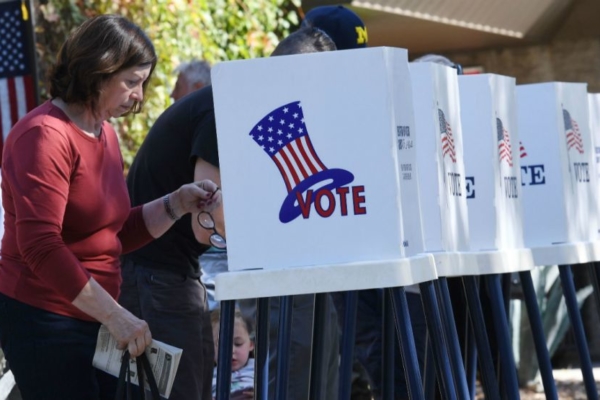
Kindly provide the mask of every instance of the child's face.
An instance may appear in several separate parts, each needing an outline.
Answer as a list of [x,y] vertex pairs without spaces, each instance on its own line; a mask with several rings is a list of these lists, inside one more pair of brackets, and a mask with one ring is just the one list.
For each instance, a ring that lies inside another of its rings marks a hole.
[[[250,339],[249,334],[244,323],[236,319],[234,327],[233,347],[232,356],[232,372],[240,369],[246,365],[248,361],[250,352],[254,349],[254,344]],[[213,325],[213,337],[216,338],[215,343],[215,363],[218,353],[218,343],[219,325]]]

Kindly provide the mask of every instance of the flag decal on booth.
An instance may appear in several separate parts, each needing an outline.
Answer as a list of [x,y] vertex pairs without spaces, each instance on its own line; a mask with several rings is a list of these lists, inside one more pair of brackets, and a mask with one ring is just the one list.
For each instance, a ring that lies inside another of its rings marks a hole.
[[520,158],[523,158],[527,156],[527,153],[525,148],[521,141],[520,140],[519,145]]
[[452,132],[451,126],[446,120],[444,112],[440,109],[438,109],[439,124],[440,128],[442,149],[442,157],[448,156],[453,163],[456,163],[456,155],[454,139]]
[[[284,105],[273,110],[265,116],[254,126],[249,135],[269,156],[275,163],[285,184],[288,194],[281,207],[279,215],[280,221],[284,223],[290,222],[302,214],[299,202],[305,192],[310,189],[319,190],[332,190],[349,184],[354,180],[354,176],[351,172],[341,169],[328,169],[318,156],[311,142],[300,102],[296,101]],[[306,202],[310,205],[314,201],[314,197],[308,196]],[[324,186],[314,188],[322,182]]]
[[505,161],[511,168],[513,164],[512,151],[509,134],[507,130],[504,127],[502,122],[500,118],[496,118],[497,130],[498,146],[498,150],[499,158],[500,162]]
[[583,154],[584,150],[583,140],[577,122],[571,118],[570,113],[565,109],[563,109],[564,126],[567,144],[567,148],[568,152],[571,148],[575,148],[578,153]]

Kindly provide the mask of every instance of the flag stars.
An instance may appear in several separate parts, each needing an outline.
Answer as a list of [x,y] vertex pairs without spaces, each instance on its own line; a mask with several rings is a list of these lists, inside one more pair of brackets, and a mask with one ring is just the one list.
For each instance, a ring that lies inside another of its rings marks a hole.
[[298,113],[294,113],[293,116],[295,119],[298,118]]
[[281,125],[284,125],[285,124],[285,120],[281,119],[280,122]]
[[272,152],[276,152],[275,151],[274,147],[270,147],[269,150],[269,152],[274,153]]
[[294,124],[292,123],[291,123],[288,125],[290,129],[293,129],[294,128]]
[[269,137],[268,140],[269,142],[273,142],[274,138],[273,140],[273,137]]
[[292,138],[292,134],[289,133],[285,136],[289,139],[291,139]]
[[271,122],[274,120],[273,116],[269,116],[268,120]]
[[301,124],[302,122],[304,125],[305,121],[303,117],[301,120]]
[[282,135],[283,133],[281,129],[278,129],[277,132],[278,135]]
[[303,128],[299,128],[298,131],[299,134],[302,134],[304,132]]
[[262,131],[263,129],[264,128],[260,125],[257,127],[258,131]]
[[258,138],[259,141],[262,141],[264,139],[263,135],[260,135]]
[[280,146],[284,145],[283,144],[283,141],[282,140],[278,140],[277,144]]
[[287,107],[286,106],[283,110],[284,113],[288,113],[288,111],[289,111]]
[[271,127],[270,128],[269,126],[268,131],[270,134],[273,130],[273,128]]

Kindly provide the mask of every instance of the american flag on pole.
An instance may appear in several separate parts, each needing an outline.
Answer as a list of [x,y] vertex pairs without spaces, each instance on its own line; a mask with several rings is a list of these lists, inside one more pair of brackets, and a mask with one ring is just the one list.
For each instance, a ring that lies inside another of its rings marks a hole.
[[438,113],[440,130],[441,134],[442,155],[444,158],[447,154],[453,163],[457,162],[456,161],[456,156],[454,140],[450,124],[446,120],[444,112],[440,109],[438,109]]
[[310,176],[327,169],[317,155],[308,135],[300,102],[296,101],[282,106],[274,110],[263,118],[250,132],[251,137],[271,158],[277,166],[285,182],[288,192]]
[[512,167],[513,164],[512,151],[509,134],[503,126],[502,120],[496,117],[497,128],[498,150],[499,158],[500,162],[506,161],[508,165]]
[[26,19],[28,19],[27,10],[21,1],[0,1],[0,132],[2,141],[0,143],[0,160],[1,158],[1,148],[12,126],[29,111],[36,106],[36,96],[28,45],[27,24]]
[[567,145],[567,151],[571,149],[571,148],[575,148],[580,154],[584,154],[584,148],[583,141],[577,122],[571,118],[570,114],[567,110],[563,109],[563,115],[565,130]]

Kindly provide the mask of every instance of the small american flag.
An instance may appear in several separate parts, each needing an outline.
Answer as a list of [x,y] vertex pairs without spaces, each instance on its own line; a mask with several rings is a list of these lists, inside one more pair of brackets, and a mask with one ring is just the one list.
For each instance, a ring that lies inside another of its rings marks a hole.
[[582,138],[577,122],[570,117],[570,114],[567,110],[563,109],[563,114],[565,130],[567,145],[567,151],[574,147],[580,154],[584,154],[584,147]]
[[523,158],[527,156],[527,153],[524,146],[521,141],[519,142],[520,148],[519,147],[520,153],[520,158]]
[[296,101],[282,106],[269,113],[254,126],[249,135],[271,158],[277,166],[285,182],[288,192],[301,182],[310,176],[327,169],[317,155],[309,138],[300,102]]
[[[0,129],[1,137],[0,148],[2,146],[12,126],[29,111],[35,107],[36,103],[35,89],[28,52],[26,29],[26,22],[22,13],[22,6],[21,1],[12,1],[4,2],[0,1]],[[1,148],[0,149],[0,161],[1,159]]]
[[511,168],[513,164],[512,151],[512,146],[511,148],[509,133],[504,129],[502,121],[498,118],[496,118],[497,128],[498,148],[499,159],[501,163],[504,159]]
[[439,122],[441,135],[442,154],[444,158],[447,154],[454,164],[456,161],[456,156],[454,140],[452,132],[450,125],[446,120],[444,113],[441,109],[438,109]]

